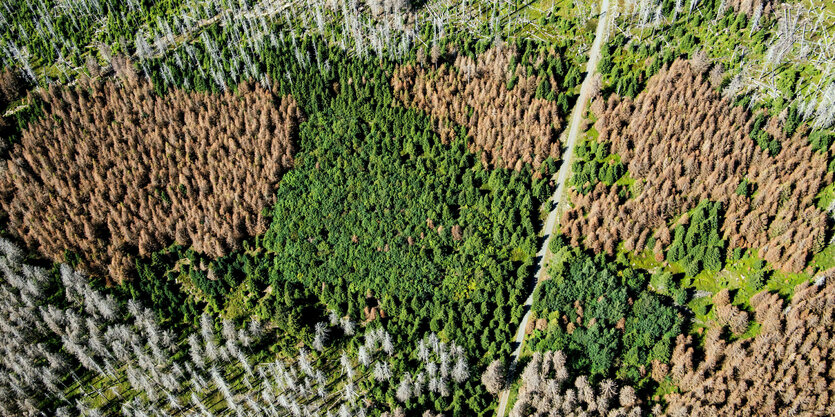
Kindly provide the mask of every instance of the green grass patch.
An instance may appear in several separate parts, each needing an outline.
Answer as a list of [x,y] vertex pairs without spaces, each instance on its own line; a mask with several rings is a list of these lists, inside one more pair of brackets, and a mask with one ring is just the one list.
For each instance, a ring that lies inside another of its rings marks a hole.
[[[623,254],[628,258],[631,265],[635,268],[651,271],[661,268],[666,268],[663,263],[656,261],[653,253],[651,249],[646,249],[642,252],[636,253],[628,251],[623,247],[623,243],[621,242],[618,247],[618,252]],[[680,272],[678,268],[671,268],[667,265],[667,269],[674,273]]]
[[835,245],[829,245],[820,252],[815,255],[810,265],[817,271],[823,271],[835,267]]
[[668,394],[679,392],[678,386],[669,379],[671,378],[666,378],[660,382],[653,394],[653,397],[657,396],[661,398]]
[[796,273],[792,273],[776,270],[768,282],[766,287],[769,291],[776,292],[788,300],[793,296],[794,288],[801,283],[810,281],[813,277],[806,272]]
[[[629,194],[629,198],[635,198],[638,193],[635,187],[636,179],[631,176],[628,169],[625,174],[618,179],[615,183],[615,185],[621,186],[625,188]],[[618,163],[620,158],[618,154]]]
[[753,338],[757,336],[760,332],[761,328],[761,324],[752,320],[747,331],[741,335],[731,337],[732,340],[744,340]]
[[585,132],[585,140],[595,141],[597,140],[599,136],[599,132],[592,126],[589,130]]
[[[794,287],[811,279],[811,275],[805,272],[793,273],[773,269],[757,256],[756,251],[749,251],[739,259],[730,258],[726,260],[725,267],[719,271],[703,271],[694,277],[682,279],[680,285],[692,289],[693,293],[701,295],[690,299],[687,304],[694,316],[694,325],[692,330],[706,326],[712,319],[711,311],[712,301],[711,296],[726,288],[736,293],[732,303],[746,310],[751,310],[750,299],[753,295],[763,290],[778,293],[786,299],[790,299],[793,293]],[[749,337],[754,335],[758,332],[758,328],[750,328],[749,331],[739,337]],[[671,272],[671,266],[662,266]],[[827,249],[835,253],[835,249]],[[704,295],[705,291],[711,295]]]
[[821,210],[826,211],[835,201],[835,183],[832,183],[822,189],[814,198],[816,206]]
[[710,314],[712,303],[710,296],[694,298],[687,303],[687,307],[692,311],[693,315],[691,328],[691,332],[695,331],[699,328],[706,328],[712,318]]

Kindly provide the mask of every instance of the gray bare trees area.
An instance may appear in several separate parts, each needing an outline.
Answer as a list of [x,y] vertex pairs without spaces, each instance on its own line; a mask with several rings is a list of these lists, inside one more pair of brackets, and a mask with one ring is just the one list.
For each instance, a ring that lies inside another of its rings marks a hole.
[[[361,416],[367,413],[363,387],[370,383],[385,385],[402,404],[426,390],[449,397],[454,385],[469,379],[469,368],[461,346],[440,341],[434,333],[418,341],[413,353],[405,353],[421,362],[425,371],[394,377],[388,360],[395,353],[391,335],[381,327],[366,330],[356,357],[342,350],[337,362],[314,360],[303,347],[296,357],[258,362],[259,350],[270,337],[270,330],[254,319],[238,329],[231,321],[202,314],[198,332],[178,335],[158,322],[156,314],[133,299],[122,306],[112,296],[93,289],[85,276],[66,265],[59,266],[60,283],[50,277],[51,272],[24,262],[21,250],[4,238],[0,242],[0,269],[4,278],[0,287],[3,322],[0,329],[2,361],[0,413],[9,416],[21,413],[38,416],[44,400],[58,404],[55,413],[59,416],[120,414],[126,416],[182,415],[187,416],[309,416]],[[354,324],[347,317],[334,325],[324,322],[316,324],[314,345],[320,350],[328,349],[328,334],[335,329],[347,335]],[[45,293],[58,287],[64,299]]]

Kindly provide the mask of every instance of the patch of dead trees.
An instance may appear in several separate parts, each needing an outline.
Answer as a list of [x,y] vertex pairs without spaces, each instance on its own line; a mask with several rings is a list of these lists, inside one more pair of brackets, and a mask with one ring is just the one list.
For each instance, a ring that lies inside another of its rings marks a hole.
[[707,332],[703,349],[699,349],[691,336],[680,335],[672,357],[670,375],[682,392],[666,395],[667,415],[707,416],[714,415],[835,415],[835,368],[832,363],[835,352],[835,285],[821,280],[814,284],[804,283],[795,288],[794,296],[787,307],[778,294],[762,292],[750,298],[756,319],[761,325],[761,332],[754,338],[729,342],[718,326]]
[[[634,100],[613,95],[605,102],[599,97],[591,107],[599,117],[595,124],[600,141],[611,142],[611,151],[618,154],[634,181],[634,197],[625,199],[618,194],[618,186],[607,187],[600,182],[590,193],[583,195],[572,191],[573,208],[566,212],[562,226],[575,246],[581,241],[597,252],[613,252],[621,240],[627,250],[639,252],[648,249],[661,253],[671,242],[672,221],[705,199],[721,202],[725,214],[720,230],[731,248],[756,248],[767,261],[780,269],[796,272],[802,270],[812,255],[824,248],[827,224],[826,213],[816,207],[813,199],[822,188],[833,181],[833,174],[826,171],[826,156],[812,150],[807,139],[808,128],[802,125],[792,137],[786,137],[779,117],[771,118],[765,130],[782,142],[783,150],[773,157],[749,136],[755,119],[746,110],[721,97],[687,62],[679,60],[650,80],[645,91]],[[753,196],[738,195],[735,191],[744,178],[758,189]],[[655,249],[646,247],[647,240],[654,235],[657,240]]]
[[[432,116],[434,127],[445,143],[455,136],[455,125],[463,126],[474,140],[469,146],[471,152],[483,151],[482,158],[483,165],[520,170],[528,163],[537,171],[543,161],[550,156],[556,160],[560,155],[560,145],[558,135],[561,125],[556,102],[535,97],[536,90],[542,79],[525,73],[525,65],[517,65],[514,74],[508,72],[510,58],[514,53],[511,47],[489,49],[475,60],[463,55],[458,55],[452,67],[442,65],[436,69],[408,64],[397,69],[392,80],[395,95],[404,105],[422,110]],[[511,90],[507,90],[508,80],[515,75],[519,79]],[[557,90],[558,81],[551,78],[550,82],[553,92]]]
[[520,377],[522,381],[516,401],[510,413],[512,417],[532,416],[543,417],[556,415],[615,416],[645,416],[641,400],[632,386],[619,387],[617,382],[607,378],[596,385],[592,384],[587,376],[581,375],[571,380],[566,363],[569,358],[561,351],[533,352],[533,356]]
[[743,13],[750,17],[759,11],[762,15],[769,15],[775,12],[775,0],[727,0],[727,7],[731,8],[738,13]]
[[293,163],[294,139],[301,114],[295,101],[250,84],[240,85],[238,93],[210,94],[174,90],[162,97],[155,94],[151,85],[134,77],[125,77],[124,84],[84,80],[75,88],[52,87],[43,92],[46,116],[23,132],[21,143],[13,150],[0,179],[3,209],[9,214],[9,226],[25,243],[57,261],[62,261],[66,250],[81,254],[84,268],[104,276],[107,269],[117,282],[127,278],[135,256],[145,256],[176,241],[217,258],[239,247],[241,239],[266,231],[267,224],[260,211],[271,204],[279,178]]

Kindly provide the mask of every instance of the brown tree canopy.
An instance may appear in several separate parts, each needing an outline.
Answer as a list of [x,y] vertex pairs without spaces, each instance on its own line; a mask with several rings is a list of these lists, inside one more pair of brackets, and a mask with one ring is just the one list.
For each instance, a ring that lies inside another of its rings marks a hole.
[[726,4],[728,6],[738,13],[744,13],[750,17],[754,15],[758,9],[762,8],[761,13],[764,15],[774,14],[775,10],[779,10],[779,1],[769,0],[731,0]]
[[[494,48],[479,56],[477,60],[461,55],[456,58],[452,68],[443,65],[438,68],[428,69],[410,64],[398,68],[393,77],[392,82],[396,97],[405,105],[419,108],[432,116],[436,129],[443,139],[447,140],[454,134],[453,123],[464,127],[475,142],[469,147],[472,152],[483,150],[483,163],[493,166],[520,170],[525,163],[530,163],[536,170],[549,155],[556,160],[560,154],[560,145],[557,133],[561,126],[556,102],[535,97],[536,88],[543,79],[525,74],[524,65],[517,65],[515,74],[508,73],[509,61],[513,53],[511,48]],[[511,90],[507,89],[508,79],[515,75],[519,79]],[[556,91],[557,80],[549,79],[552,91]]]
[[281,173],[293,165],[293,142],[300,114],[295,100],[244,83],[237,93],[211,94],[174,91],[158,97],[149,83],[126,79],[126,83],[86,81],[76,88],[51,88],[43,93],[46,116],[23,132],[21,143],[15,147],[0,180],[3,192],[2,207],[9,215],[9,225],[27,244],[57,261],[62,260],[66,249],[82,255],[84,266],[101,275],[109,267],[111,277],[123,281],[135,255],[144,256],[175,241],[216,257],[222,256],[238,246],[242,238],[265,231],[266,225],[260,211],[272,202]]
[[25,91],[26,87],[26,83],[25,81],[17,70],[13,68],[7,68],[0,73],[0,111],[10,103],[18,99]]
[[[812,150],[806,137],[808,130],[803,125],[791,138],[784,135],[779,116],[770,119],[766,130],[782,142],[782,150],[773,158],[749,136],[755,119],[744,109],[733,105],[713,90],[708,82],[694,72],[686,61],[677,61],[650,80],[645,91],[634,100],[611,96],[607,103],[598,102],[592,107],[603,110],[595,124],[600,140],[611,142],[611,151],[618,154],[635,182],[633,187],[634,197],[626,199],[618,195],[617,186],[607,187],[600,182],[588,195],[572,194],[573,207],[563,218],[563,230],[567,230],[574,244],[585,236],[587,246],[602,249],[608,240],[623,241],[627,250],[643,251],[648,238],[654,234],[667,247],[672,220],[696,206],[703,199],[721,202],[726,213],[721,231],[731,247],[757,248],[765,259],[782,269],[796,272],[802,269],[811,255],[822,249],[825,242],[826,213],[816,208],[813,199],[822,187],[832,182],[832,174],[826,171],[826,156]],[[744,178],[758,189],[752,197],[739,195],[735,191]]]
[[717,331],[709,331],[704,344],[704,359],[694,364],[695,353],[692,337],[680,336],[672,358],[672,377],[682,391],[666,395],[668,415],[704,416],[727,415],[835,415],[835,368],[831,365],[835,352],[835,321],[835,285],[831,283],[818,285],[802,284],[795,289],[795,294],[788,310],[778,295],[765,292],[755,295],[751,300],[757,319],[762,325],[760,334],[753,338],[729,342]]

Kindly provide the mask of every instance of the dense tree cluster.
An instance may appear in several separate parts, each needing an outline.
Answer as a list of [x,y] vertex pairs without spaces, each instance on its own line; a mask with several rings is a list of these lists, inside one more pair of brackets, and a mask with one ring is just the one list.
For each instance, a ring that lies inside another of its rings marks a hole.
[[[672,339],[681,332],[683,317],[674,309],[671,298],[646,290],[648,277],[643,273],[610,259],[603,254],[592,256],[577,248],[555,245],[555,257],[549,273],[550,279],[541,283],[535,294],[533,310],[540,317],[536,325],[537,333],[529,342],[534,350],[541,351],[552,349],[564,350],[572,359],[569,369],[573,375],[584,374],[596,377],[617,375],[621,379],[637,382],[645,378],[652,362],[668,363]],[[562,235],[553,239],[562,240]]]
[[572,162],[572,173],[571,182],[577,191],[583,194],[587,194],[595,187],[597,183],[602,181],[606,186],[610,186],[623,176],[626,170],[625,166],[620,162],[618,156],[610,154],[609,148],[610,144],[606,142],[601,143],[593,140],[588,140],[577,144],[575,150],[575,158]]
[[4,109],[12,102],[23,96],[27,85],[26,81],[17,70],[7,68],[0,73],[0,110]]
[[761,323],[760,332],[754,339],[728,340],[719,328],[710,329],[705,336],[703,349],[698,348],[692,336],[679,336],[671,362],[670,376],[682,391],[666,395],[667,413],[672,416],[747,415],[831,415],[835,413],[835,369],[832,365],[832,358],[835,347],[833,320],[835,316],[835,287],[832,283],[833,271],[823,275],[814,283],[804,283],[795,288],[793,297],[787,306],[778,294],[762,292],[752,297],[751,302],[757,322]]
[[[7,68],[0,73],[0,139],[0,152],[4,155],[12,142],[16,141],[20,134],[21,127],[27,125],[29,118],[33,116],[33,113],[39,114],[39,109],[36,103],[26,107],[15,105],[12,110],[12,104],[26,95],[25,91],[28,84],[19,71]],[[7,112],[13,113],[14,115],[6,116]]]
[[[66,360],[63,355],[47,351],[42,339],[45,325],[40,318],[38,306],[43,300],[49,297],[48,291],[49,271],[35,266],[22,264],[24,255],[21,250],[5,239],[0,239],[0,270],[2,277],[0,284],[0,291],[3,295],[0,310],[3,318],[0,334],[3,340],[0,344],[1,361],[0,388],[0,413],[9,416],[37,409],[38,404],[34,396],[41,390],[61,391],[58,385],[66,370]],[[112,300],[102,298],[102,304],[106,310],[110,307]],[[95,305],[89,306],[93,312],[98,312]]]
[[[474,141],[470,146],[471,152],[482,151],[482,162],[488,165],[519,170],[527,163],[538,169],[546,158],[559,159],[560,145],[557,135],[561,126],[561,111],[564,115],[568,104],[566,95],[557,93],[559,87],[574,87],[563,78],[566,71],[561,58],[548,55],[545,51],[539,51],[535,60],[546,63],[546,70],[537,75],[531,74],[525,65],[516,65],[516,49],[512,47],[495,47],[474,58],[462,54],[457,56],[452,66],[426,67],[421,65],[407,64],[398,68],[392,80],[395,95],[406,106],[419,108],[432,116],[435,127],[445,141],[456,134],[456,126],[463,126]],[[565,101],[562,110],[559,101]],[[558,94],[559,100],[552,100]]]
[[[685,272],[688,276],[694,276],[702,270],[718,272],[722,268],[725,257],[725,242],[720,238],[721,203],[712,203],[706,200],[698,205],[692,212],[681,217],[672,233],[673,237],[666,254],[666,259],[671,262],[679,262],[684,266]],[[661,257],[659,252],[664,243],[662,238],[671,239],[662,231],[662,235],[657,238],[654,247],[657,257]]]
[[[33,83],[38,77],[36,70],[48,79],[58,78],[62,81],[68,81],[72,73],[85,64],[85,58],[95,60],[90,54],[93,50],[106,60],[115,52],[128,53],[134,50],[134,38],[145,42],[142,32],[171,33],[172,28],[181,29],[184,23],[171,12],[182,7],[187,3],[192,9],[199,3],[180,0],[152,1],[128,0],[84,0],[72,3],[58,4],[51,0],[9,0],[0,11],[0,17],[4,23],[4,38],[0,43],[0,65],[6,68],[16,66]],[[216,8],[208,1],[209,5],[202,7],[204,14]],[[154,42],[154,47],[163,47],[161,42]],[[42,71],[47,67],[51,71]]]
[[500,359],[496,359],[488,365],[481,377],[481,382],[489,393],[496,395],[506,388],[507,382],[507,373],[504,364]]
[[175,241],[216,257],[238,248],[241,238],[265,232],[267,224],[260,211],[274,201],[274,191],[282,172],[293,165],[294,136],[300,113],[293,98],[280,98],[262,88],[242,83],[238,92],[213,95],[175,91],[164,97],[156,95],[149,84],[128,77],[122,87],[115,82],[81,84],[78,88],[51,88],[43,94],[47,115],[24,132],[20,146],[15,148],[3,177],[3,208],[9,213],[10,227],[29,245],[58,261],[70,250],[82,258],[86,267],[99,274],[109,268],[112,279],[122,282],[133,266],[132,255],[146,256]]
[[[662,242],[662,249],[671,243],[668,223],[706,199],[720,203],[725,210],[720,232],[730,247],[757,248],[767,261],[784,270],[800,271],[810,256],[823,248],[827,231],[826,214],[815,206],[813,199],[822,187],[832,182],[833,173],[827,172],[827,155],[813,150],[805,136],[808,130],[802,125],[789,138],[780,117],[772,117],[764,128],[782,144],[782,150],[774,156],[757,146],[749,136],[754,120],[744,109],[730,105],[727,99],[722,99],[686,61],[678,61],[651,79],[646,90],[635,100],[613,96],[606,102],[599,98],[591,108],[599,117],[594,127],[599,133],[598,142],[611,142],[611,151],[617,153],[635,182],[627,194],[617,185],[609,187],[599,182],[589,194],[573,193],[572,200],[574,207],[564,215],[562,226],[575,245],[584,237],[587,247],[612,253],[617,242],[623,240],[626,250],[643,251],[651,236]],[[757,191],[751,197],[734,193],[744,179],[755,185]]]
[[514,417],[533,416],[542,417],[556,415],[617,416],[644,416],[641,404],[634,388],[628,385],[621,387],[612,379],[605,379],[595,386],[586,375],[580,375],[572,380],[567,370],[567,362],[571,359],[562,351],[534,352],[522,375],[522,382],[517,399],[509,416]]
[[829,41],[820,42],[818,35],[832,15],[822,7],[765,0],[710,0],[688,1],[659,0],[630,2],[638,12],[626,13],[617,19],[619,25],[631,27],[608,40],[599,67],[608,86],[603,91],[634,98],[652,76],[679,57],[689,57],[714,88],[722,91],[729,97],[754,106],[763,106],[775,115],[789,107],[815,127],[831,126],[835,112],[831,98],[835,87],[822,62],[809,62],[808,57],[818,55],[816,51],[829,49]]

